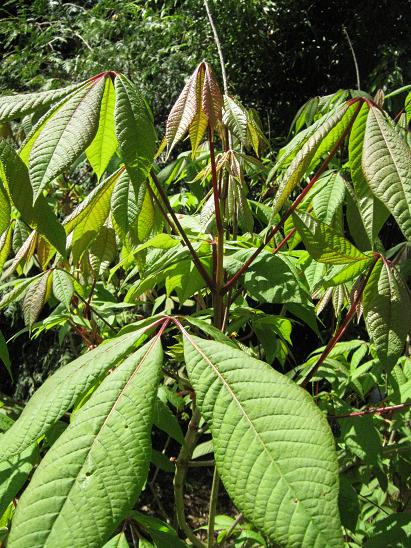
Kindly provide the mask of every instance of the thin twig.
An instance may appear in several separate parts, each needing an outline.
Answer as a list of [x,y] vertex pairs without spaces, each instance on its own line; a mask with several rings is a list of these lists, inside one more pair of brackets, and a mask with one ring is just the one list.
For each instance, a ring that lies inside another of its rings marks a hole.
[[213,33],[214,39],[218,52],[219,57],[222,76],[224,92],[227,96],[228,92],[227,78],[226,74],[225,63],[221,46],[217,31],[211,12],[208,2],[208,0],[204,0],[204,4],[210,24]]
[[215,517],[217,508],[218,494],[219,489],[220,481],[219,475],[216,466],[214,470],[213,478],[210,497],[209,507],[208,530],[208,548],[213,548],[214,544],[214,535]]
[[359,90],[361,89],[360,80],[359,68],[357,60],[354,49],[347,30],[345,26],[344,27],[343,25],[342,30],[347,40],[353,59],[355,67],[357,84],[357,89]]

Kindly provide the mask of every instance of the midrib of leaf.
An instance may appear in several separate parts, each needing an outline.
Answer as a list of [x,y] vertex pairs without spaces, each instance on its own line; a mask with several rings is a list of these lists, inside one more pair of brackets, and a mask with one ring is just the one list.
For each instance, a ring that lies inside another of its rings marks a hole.
[[[115,91],[111,79],[107,78],[101,104],[99,120],[99,124],[96,135],[93,141],[86,150],[86,154],[99,179],[104,172],[109,161],[117,148],[117,139],[115,133],[114,119],[115,97]],[[97,147],[98,165],[94,166],[92,162],[93,158],[96,154],[94,144]],[[106,152],[106,158],[103,157]],[[109,152],[107,155],[107,148]]]
[[[219,372],[218,368],[214,365],[208,357],[195,343],[191,338],[185,329],[182,334],[187,338],[190,343],[201,356],[211,367],[226,389],[230,394],[235,402],[241,413],[251,428],[264,450],[279,475],[283,480],[294,497],[299,499],[304,509],[304,512],[311,523],[315,523],[315,518],[308,512],[300,498],[282,472],[281,468],[273,458],[269,450],[264,441],[260,436],[251,420],[235,394],[226,380],[223,374]],[[316,525],[317,530],[319,533],[319,537],[323,538],[325,542],[329,541],[324,537],[321,529]]]
[[[130,377],[121,390],[121,391],[113,403],[111,409],[107,415],[95,436],[85,455],[83,464],[77,473],[77,476],[72,483],[69,490],[63,500],[58,512],[60,515],[66,504],[72,490],[82,472],[87,466],[88,462],[87,461],[88,456],[91,452],[97,442],[113,412],[114,412],[119,402],[130,384],[138,373],[149,355],[156,344],[158,344],[161,338],[161,331],[155,337],[143,357]],[[56,517],[49,531],[48,536],[50,536],[57,521],[59,516]]]

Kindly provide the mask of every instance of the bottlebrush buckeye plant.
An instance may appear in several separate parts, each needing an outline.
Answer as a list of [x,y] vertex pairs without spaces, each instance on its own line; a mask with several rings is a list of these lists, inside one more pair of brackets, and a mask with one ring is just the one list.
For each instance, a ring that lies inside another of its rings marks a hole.
[[[0,142],[0,263],[3,270],[0,307],[4,309],[20,300],[28,332],[35,337],[50,329],[83,342],[84,351],[77,359],[57,369],[31,397],[15,422],[5,413],[0,442],[0,536],[8,548],[126,546],[128,542],[145,546],[215,545],[315,547],[371,546],[384,536],[384,522],[395,538],[407,530],[404,478],[410,468],[406,428],[411,365],[405,347],[410,330],[407,241],[411,236],[411,158],[408,129],[410,101],[395,120],[384,109],[384,98],[344,92],[310,101],[299,112],[292,126],[293,137],[274,155],[255,112],[244,107],[237,98],[223,94],[210,66],[203,60],[189,79],[168,116],[164,140],[158,149],[152,115],[142,95],[124,75],[109,71],[63,89],[0,98],[0,121],[9,124],[15,140]],[[205,534],[186,520],[184,491],[189,469],[203,465],[214,469]],[[161,521],[138,511],[141,490],[152,489],[159,472],[173,477],[175,516],[166,514],[160,504]],[[240,514],[224,527],[218,517],[218,492],[224,487]],[[299,333],[310,333],[318,342],[305,355]],[[165,446],[152,448],[152,430],[162,433]],[[12,373],[5,341],[1,338],[1,358]],[[192,153],[174,153],[188,135]],[[87,194],[79,182],[82,169],[91,182]],[[396,244],[386,248],[387,229],[395,232]],[[383,401],[372,407],[370,397],[378,391]],[[335,323],[331,330],[317,318],[332,318]]]

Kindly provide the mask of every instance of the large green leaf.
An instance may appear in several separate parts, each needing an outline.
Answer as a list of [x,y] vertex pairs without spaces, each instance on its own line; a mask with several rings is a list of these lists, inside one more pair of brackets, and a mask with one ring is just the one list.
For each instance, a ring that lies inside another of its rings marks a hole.
[[0,96],[0,124],[12,119],[22,117],[35,111],[40,108],[44,108],[56,102],[65,97],[74,91],[83,87],[87,83],[83,81],[83,83],[71,85],[63,88],[41,92],[25,94],[20,94],[9,96]]
[[364,313],[369,334],[376,347],[377,353],[383,365],[389,369],[394,365],[403,352],[406,337],[411,331],[411,303],[408,290],[396,268],[379,259],[375,265],[364,290],[363,299]]
[[317,220],[307,213],[298,211],[300,212],[294,212],[293,217],[294,224],[302,238],[306,248],[314,259],[319,262],[334,264],[348,264],[353,262],[369,260],[370,259],[352,244],[328,225]]
[[[273,215],[279,211],[292,191],[300,181],[310,166],[314,157],[321,155],[335,144],[341,136],[349,123],[353,115],[353,112],[348,105],[343,105],[312,134],[293,160],[279,183],[279,187],[275,198],[274,205]],[[326,137],[332,132],[332,139],[325,141]],[[318,151],[319,155],[316,155]]]
[[333,437],[325,418],[307,393],[263,362],[253,359],[246,354],[227,345],[190,336],[185,333],[184,344],[185,359],[190,380],[196,393],[197,404],[212,433],[216,465],[228,492],[237,507],[272,541],[284,546],[299,548],[339,547],[343,546],[338,511],[338,467]]
[[117,138],[123,158],[128,172],[132,180],[138,184],[144,182],[149,172],[154,158],[156,143],[156,137],[153,122],[152,114],[145,100],[132,83],[125,76],[118,75],[115,81],[116,100],[115,107],[115,129]]
[[106,78],[104,93],[102,98],[97,132],[95,137],[86,151],[87,157],[98,179],[101,178],[117,148],[118,144],[115,132],[114,119],[115,97],[115,90],[111,78]]
[[63,104],[47,122],[41,131],[31,149],[29,163],[29,169],[34,195],[34,200],[36,201],[48,183],[70,166],[79,155],[86,149],[93,139],[97,130],[101,99],[104,91],[104,78],[99,79],[82,88]]
[[37,469],[28,487],[20,499],[13,521],[8,544],[9,548],[64,547],[82,546],[101,548],[134,504],[145,482],[150,462],[152,414],[162,363],[162,350],[159,336],[128,358],[113,372],[107,376],[91,397],[75,415],[69,426],[52,446]]
[[130,179],[129,174],[125,171],[118,180],[114,188],[111,198],[111,209],[115,228],[122,238],[126,236],[132,226],[135,226],[138,216],[141,211],[143,206],[146,189],[143,185],[134,185]]
[[34,394],[25,407],[21,415],[14,425],[0,438],[0,459],[7,459],[20,453],[34,442],[52,426],[67,410],[71,408],[79,397],[88,390],[93,383],[128,354],[143,335],[143,330],[138,330],[114,339],[83,355],[67,365],[57,370]]
[[364,103],[355,121],[354,121],[349,140],[349,155],[351,175],[356,197],[358,202],[358,209],[369,240],[372,245],[389,213],[385,207],[372,193],[363,173],[362,163],[364,140],[369,109],[368,105]]
[[56,216],[44,197],[41,195],[33,207],[33,193],[28,173],[27,168],[12,147],[7,142],[3,141],[0,145],[0,176],[11,199],[25,222],[41,234],[63,255],[65,254],[66,239],[64,231]]
[[411,150],[407,144],[393,127],[382,112],[375,107],[371,107],[368,114],[364,139],[362,165],[365,177],[373,193],[386,207],[394,217],[405,237],[411,240]]

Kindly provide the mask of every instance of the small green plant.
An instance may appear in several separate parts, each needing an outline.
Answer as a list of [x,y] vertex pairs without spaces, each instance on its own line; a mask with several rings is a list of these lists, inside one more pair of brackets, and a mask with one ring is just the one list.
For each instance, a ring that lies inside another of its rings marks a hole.
[[[164,139],[158,150],[151,112],[142,95],[124,75],[109,71],[64,89],[0,98],[0,122],[23,121],[10,127],[16,144],[4,139],[0,144],[0,264],[3,269],[0,308],[21,300],[26,327],[33,337],[57,328],[62,339],[76,333],[87,350],[74,361],[56,370],[32,396],[15,422],[6,414],[1,414],[0,463],[0,534],[8,548],[127,546],[127,539],[141,546],[213,545],[323,547],[386,545],[385,526],[393,540],[408,532],[406,480],[410,469],[407,409],[409,405],[410,361],[404,349],[410,330],[407,250],[411,232],[411,158],[408,129],[411,101],[394,121],[383,108],[384,96],[345,92],[309,101],[299,112],[292,126],[293,137],[278,153],[274,162],[256,113],[222,92],[210,66],[203,60],[190,77],[170,113]],[[184,495],[186,476],[191,466],[214,467],[206,534],[192,529],[185,516]],[[137,499],[147,483],[150,465],[174,475],[175,524],[171,515],[161,521],[137,511]],[[240,515],[228,523],[217,512],[220,479]],[[168,440],[163,450],[151,450],[152,428],[163,430]],[[192,149],[169,162],[170,155],[188,134]],[[321,313],[330,322],[329,300],[333,304],[335,329],[324,328],[317,320]],[[310,332],[317,342],[308,356],[299,333]],[[93,184],[86,196],[76,181],[85,170]],[[4,339],[0,339],[1,359],[12,372]],[[384,247],[387,227],[395,232],[395,245]],[[167,454],[169,439],[178,444],[177,455]],[[353,339],[340,341],[349,332]]]

